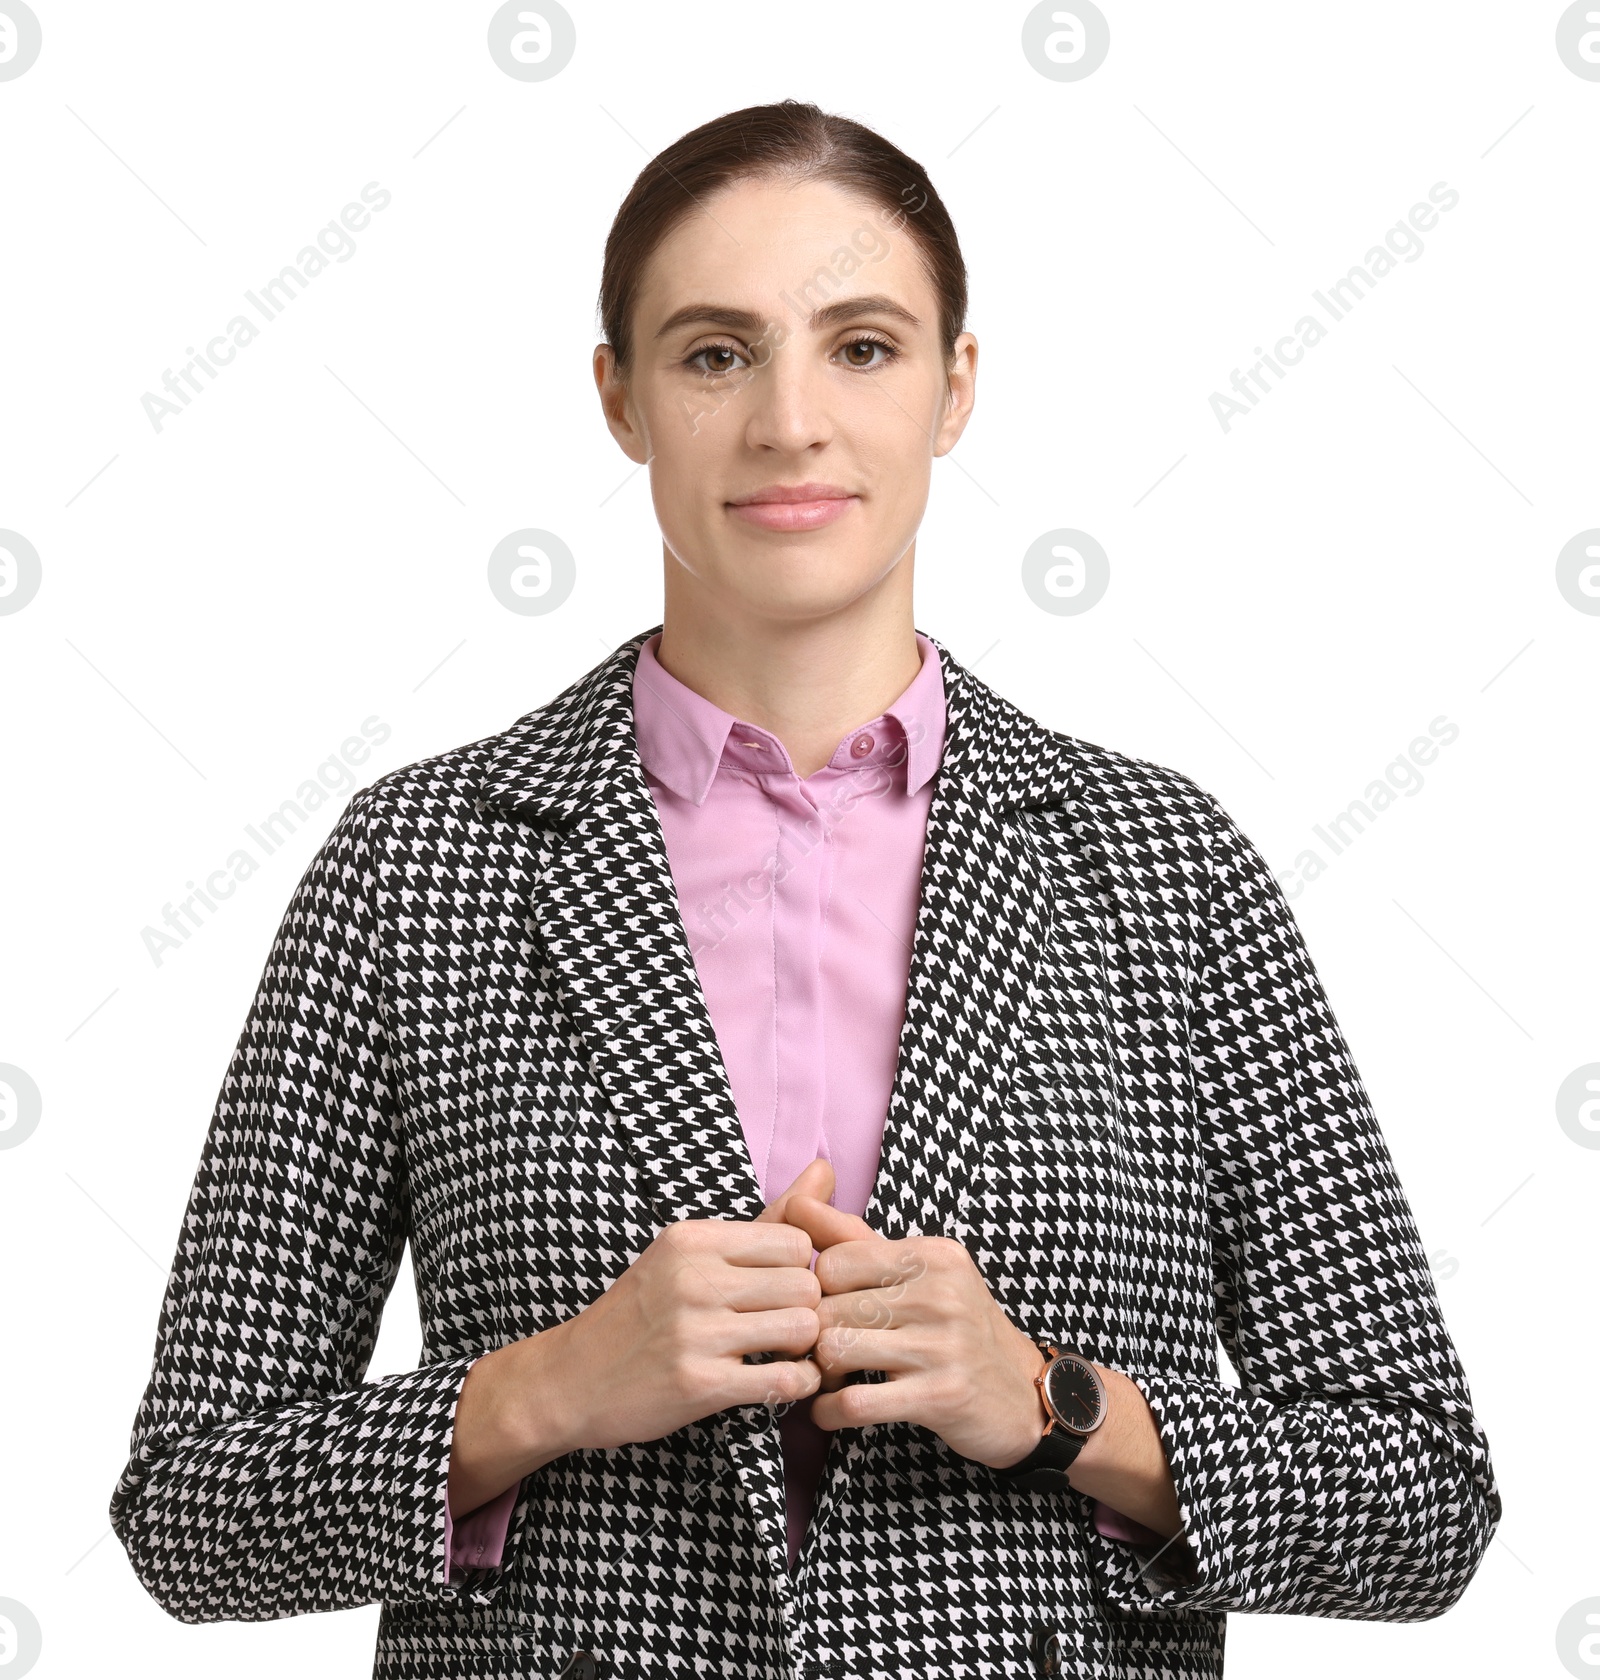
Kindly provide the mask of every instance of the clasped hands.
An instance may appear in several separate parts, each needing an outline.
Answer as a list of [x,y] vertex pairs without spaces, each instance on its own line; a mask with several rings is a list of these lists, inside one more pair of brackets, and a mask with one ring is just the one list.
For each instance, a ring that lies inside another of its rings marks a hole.
[[[905,1421],[928,1429],[963,1457],[996,1469],[1014,1465],[1034,1450],[1046,1416],[1033,1380],[1042,1367],[1041,1352],[998,1305],[964,1245],[940,1235],[887,1240],[865,1222],[828,1204],[835,1180],[830,1162],[816,1159],[752,1221],[694,1220],[670,1223],[608,1289],[574,1317],[514,1344],[517,1370],[502,1392],[505,1436],[537,1444],[538,1464],[567,1451],[654,1440],[731,1406],[810,1399],[812,1420],[823,1430]],[[1175,1492],[1154,1417],[1134,1379],[1097,1363],[1108,1396],[1107,1420],[1086,1439],[1068,1474],[1072,1486],[1164,1536],[1180,1526]],[[774,1242],[773,1223],[804,1232],[817,1257],[789,1237]],[[882,1371],[886,1381],[846,1384],[854,1370]],[[780,1381],[781,1364],[748,1362],[759,1351],[792,1363]]]
[[[779,1354],[779,1358],[815,1360],[822,1378],[811,1402],[811,1419],[825,1431],[893,1420],[915,1423],[932,1431],[958,1454],[995,1468],[1019,1462],[1037,1443],[1046,1417],[1032,1379],[1041,1367],[1041,1353],[998,1305],[965,1247],[949,1237],[925,1236],[893,1241],[880,1236],[864,1220],[829,1205],[835,1174],[827,1159],[817,1158],[757,1218],[758,1222],[784,1222],[806,1230],[817,1253],[814,1270],[822,1295],[816,1310],[822,1329],[810,1351]],[[883,1370],[890,1381],[845,1385],[845,1374],[858,1370]]]

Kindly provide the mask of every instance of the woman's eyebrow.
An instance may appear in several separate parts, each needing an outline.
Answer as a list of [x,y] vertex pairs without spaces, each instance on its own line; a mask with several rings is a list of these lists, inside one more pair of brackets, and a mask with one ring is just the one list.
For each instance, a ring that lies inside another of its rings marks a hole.
[[[913,313],[887,295],[876,294],[840,299],[814,309],[807,324],[812,331],[840,324],[867,314],[879,314],[898,321],[911,329],[923,325]],[[755,312],[729,305],[709,303],[694,303],[682,307],[667,317],[654,336],[659,339],[686,325],[709,324],[748,334],[759,333],[770,321]]]

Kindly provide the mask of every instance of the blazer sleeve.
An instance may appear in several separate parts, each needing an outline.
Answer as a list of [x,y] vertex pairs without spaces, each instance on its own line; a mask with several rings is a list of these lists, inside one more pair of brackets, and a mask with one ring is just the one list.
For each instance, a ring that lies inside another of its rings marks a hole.
[[464,1376],[482,1347],[371,1382],[363,1381],[410,1229],[410,1207],[387,1042],[385,961],[379,934],[381,852],[370,787],[354,795],[297,886],[280,926],[210,1120],[159,1313],[153,1368],[133,1422],[129,1458],[110,1499],[110,1522],[145,1590],[178,1621],[261,1620],[387,1601],[489,1601],[501,1584],[498,1568],[451,1583],[443,1525],[455,1408]]
[[1432,1619],[1459,1599],[1496,1530],[1502,1510],[1488,1449],[1406,1196],[1364,1088],[1282,890],[1259,852],[1208,793],[1209,896],[1193,957],[1188,1026],[1194,1114],[1204,1146],[1217,1330],[1241,1383],[1224,1386],[1212,1372],[1167,1369],[1128,1371],[1149,1402],[1172,1473],[1183,1529],[1163,1547],[1130,1547],[1091,1533],[1091,1557],[1103,1594],[1121,1610],[1249,1611],[1399,1621]]
[[458,1522],[452,1518],[446,1497],[444,1513],[444,1548],[454,1580],[454,1571],[499,1566],[502,1561],[510,1524],[523,1487],[520,1481],[462,1516]]

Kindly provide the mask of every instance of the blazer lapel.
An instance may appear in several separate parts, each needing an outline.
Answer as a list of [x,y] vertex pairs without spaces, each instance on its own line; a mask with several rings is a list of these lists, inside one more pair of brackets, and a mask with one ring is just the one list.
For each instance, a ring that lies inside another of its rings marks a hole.
[[562,839],[535,884],[530,908],[571,1016],[611,1101],[656,1224],[696,1218],[752,1219],[762,1209],[761,1195],[680,915],[660,823],[639,759],[633,731],[631,679],[638,648],[653,630],[630,640],[551,702],[505,733],[491,753],[480,799],[561,832]]
[[896,1071],[885,1122],[878,1176],[864,1218],[890,1239],[919,1234],[961,1235],[965,1193],[994,1117],[1005,1102],[1011,1074],[1028,1021],[1030,997],[1049,923],[1049,906],[1036,849],[1019,809],[1018,750],[1034,751],[1001,700],[939,648],[946,689],[946,739],[928,815],[919,903]]
[[[639,649],[658,626],[629,639],[561,694],[495,739],[489,753],[479,801],[559,832],[561,838],[534,887],[529,908],[575,1026],[610,1099],[655,1224],[690,1218],[753,1219],[764,1205],[677,902],[660,823],[639,759],[633,730],[632,677]],[[1063,799],[1071,776],[1065,740],[1033,722],[972,676],[931,636],[941,661],[946,697],[946,734],[929,813],[903,1023],[877,1178],[864,1217],[887,1237],[960,1232],[966,1184],[1005,1096],[1026,1025],[1042,942],[1049,936],[1049,899],[1026,817],[1027,806]],[[773,1412],[754,1405],[719,1415],[716,1426],[746,1494],[785,1615],[791,1609],[781,1445]],[[844,1451],[832,1454],[827,1481],[846,1473],[864,1432],[851,1432]]]

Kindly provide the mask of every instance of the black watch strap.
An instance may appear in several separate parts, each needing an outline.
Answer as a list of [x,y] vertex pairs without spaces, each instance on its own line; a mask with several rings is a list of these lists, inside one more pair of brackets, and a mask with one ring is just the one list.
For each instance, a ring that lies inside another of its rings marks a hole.
[[998,1469],[994,1473],[1013,1485],[1032,1490],[1061,1491],[1071,1486],[1067,1471],[1082,1449],[1086,1438],[1058,1427],[1041,1437],[1034,1449],[1015,1465]]

